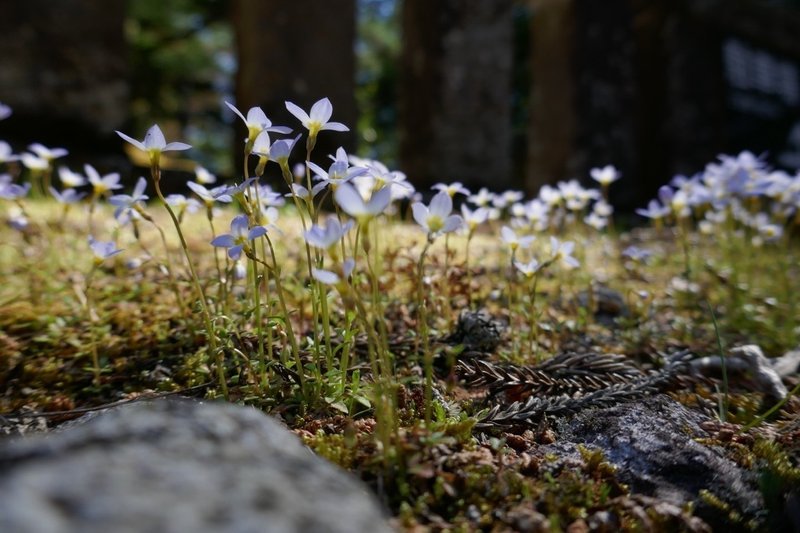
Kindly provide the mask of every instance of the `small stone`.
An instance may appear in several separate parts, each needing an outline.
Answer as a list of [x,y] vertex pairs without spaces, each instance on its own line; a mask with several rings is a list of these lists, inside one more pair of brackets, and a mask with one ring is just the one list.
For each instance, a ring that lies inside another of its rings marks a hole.
[[455,330],[443,341],[452,344],[459,344],[463,346],[465,352],[472,352],[491,353],[498,347],[502,339],[502,334],[505,328],[503,324],[484,311],[466,311],[461,313]]

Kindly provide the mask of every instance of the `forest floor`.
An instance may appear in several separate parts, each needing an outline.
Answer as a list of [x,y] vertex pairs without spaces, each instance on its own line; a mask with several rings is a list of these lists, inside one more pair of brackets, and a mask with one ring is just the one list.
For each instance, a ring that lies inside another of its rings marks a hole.
[[[567,232],[560,237],[576,240],[580,268],[546,270],[533,288],[511,266],[510,257],[499,249],[496,231],[480,231],[471,242],[470,265],[466,265],[464,237],[437,240],[426,260],[423,284],[429,322],[427,342],[418,324],[418,259],[426,235],[407,223],[386,226],[373,241],[377,287],[365,279],[355,285],[357,297],[383,313],[383,323],[372,323],[391,366],[391,375],[375,378],[372,358],[375,345],[363,327],[353,327],[336,291],[328,293],[331,338],[323,342],[319,328],[313,328],[308,275],[285,275],[302,269],[302,246],[277,247],[291,319],[308,383],[300,385],[298,367],[285,359],[287,329],[269,292],[264,327],[256,328],[246,280],[229,280],[223,297],[210,298],[223,355],[229,402],[252,405],[279,418],[313,450],[365,480],[394,515],[393,524],[402,530],[682,530],[791,528],[792,505],[800,495],[800,400],[776,398],[775,388],[791,392],[800,382],[796,368],[779,376],[784,390],[758,373],[765,368],[737,358],[734,346],[757,345],[769,363],[798,348],[798,248],[796,239],[755,248],[743,237],[691,234],[683,242],[670,230],[637,229],[618,233]],[[137,241],[126,226],[117,234],[124,252],[94,269],[86,241],[86,220],[74,214],[62,220],[54,204],[42,202],[29,206],[31,223],[22,233],[3,227],[0,249],[0,410],[6,431],[47,429],[97,407],[167,394],[223,399],[223,392],[197,308],[182,312],[175,299],[191,302],[195,294],[176,239],[168,237],[176,283],[171,283],[158,257],[162,252],[156,232]],[[599,414],[623,404],[646,406],[654,397],[660,408],[677,403],[703,432],[688,437],[752,476],[751,489],[762,498],[756,509],[743,509],[717,480],[699,488],[691,499],[680,503],[640,484],[598,446],[579,444],[568,457],[558,443],[577,431],[570,421],[593,408]],[[196,214],[184,230],[208,294],[222,295],[214,257],[206,220]],[[280,239],[291,242],[300,232],[287,213]],[[648,249],[650,258],[639,261],[621,256],[630,245]],[[426,354],[434,368],[432,398],[425,398]],[[266,350],[270,359],[261,367],[259,349]],[[341,370],[341,355],[347,350],[350,359]]]

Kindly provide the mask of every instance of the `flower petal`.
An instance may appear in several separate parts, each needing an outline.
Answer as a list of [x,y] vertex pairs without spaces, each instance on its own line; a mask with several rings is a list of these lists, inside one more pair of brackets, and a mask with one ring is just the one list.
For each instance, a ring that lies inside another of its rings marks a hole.
[[243,114],[233,105],[225,100],[225,104],[238,116],[239,116],[244,123],[247,124],[247,120]]
[[334,194],[334,199],[341,209],[351,216],[357,217],[366,213],[366,206],[362,197],[354,187],[346,183],[340,185]]
[[371,198],[367,204],[367,207],[370,214],[374,215],[378,215],[384,211],[388,206],[392,199],[391,186],[384,186],[383,188],[373,193]]
[[164,136],[158,125],[154,124],[146,133],[143,143],[147,150],[153,149],[162,150],[166,147],[166,141]]
[[267,229],[263,226],[256,226],[251,228],[248,234],[248,240],[254,240],[258,238],[267,234]]
[[248,234],[249,226],[249,221],[247,215],[238,215],[232,219],[230,227],[231,229],[231,233],[235,236],[244,236]]
[[339,276],[333,272],[323,269],[319,269],[312,267],[312,277],[323,284],[330,285],[336,284],[339,280]]
[[337,122],[328,122],[323,125],[319,130],[330,130],[334,131],[345,132],[350,131],[349,127],[344,124]]
[[216,247],[224,247],[229,248],[235,245],[235,240],[233,236],[229,234],[222,234],[213,239],[210,244]]
[[444,218],[450,215],[452,208],[452,200],[449,194],[445,191],[441,191],[432,198],[429,208],[431,215],[435,215]]
[[115,130],[116,133],[124,140],[141,150],[146,151],[147,149],[143,143],[119,131]]
[[180,142],[171,142],[166,144],[162,150],[163,151],[178,151],[187,150],[193,147],[188,144]]
[[285,104],[287,110],[294,116],[304,124],[302,125],[307,125],[311,120],[308,114],[301,108],[292,102],[286,101]]
[[463,218],[459,215],[451,215],[445,220],[444,225],[441,231],[444,233],[448,233],[456,230],[460,228],[464,223]]
[[355,266],[355,261],[353,258],[349,258],[344,261],[343,266],[343,270],[345,277],[349,277],[353,270]]
[[310,161],[307,161],[306,164],[312,171],[317,176],[323,179],[328,179],[329,175],[326,171],[316,164]]
[[230,248],[229,248],[227,253],[229,257],[233,260],[237,260],[241,255],[243,247],[242,245],[238,245]]
[[266,131],[278,133],[283,134],[288,134],[292,133],[292,129],[288,127],[282,126],[271,126],[263,129]]
[[322,124],[326,124],[332,115],[333,107],[328,97],[321,99],[314,103],[310,111],[310,118],[312,121],[316,121]]
[[271,121],[267,117],[264,112],[260,107],[251,107],[248,111],[246,119],[247,126],[253,125],[257,125],[263,128],[271,125]]
[[427,230],[428,226],[427,221],[429,213],[429,209],[425,205],[420,202],[418,202],[411,205],[414,220],[421,226]]

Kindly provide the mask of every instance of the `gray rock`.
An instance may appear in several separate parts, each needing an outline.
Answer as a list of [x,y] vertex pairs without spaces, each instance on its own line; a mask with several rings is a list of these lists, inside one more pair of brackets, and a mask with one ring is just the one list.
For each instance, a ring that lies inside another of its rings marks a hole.
[[277,422],[257,410],[220,403],[205,403],[183,400],[162,400],[133,404],[108,410],[82,423],[48,435],[0,441],[0,532],[14,533],[240,532],[374,532],[391,531],[377,501],[355,478],[311,453],[298,439]]
[[771,359],[769,361],[775,371],[783,378],[791,376],[800,372],[800,349],[796,349],[785,353],[783,356]]
[[744,469],[726,457],[722,449],[702,444],[695,439],[709,436],[700,424],[709,419],[689,410],[665,395],[658,395],[643,399],[606,408],[588,409],[573,417],[558,422],[559,442],[540,448],[541,454],[554,453],[565,461],[578,455],[577,444],[601,449],[606,459],[618,468],[618,479],[630,486],[632,492],[656,497],[679,506],[693,501],[696,506],[695,514],[716,528],[729,522],[718,510],[705,504],[698,496],[701,489],[710,491],[745,517],[755,518],[765,505],[758,488],[757,473]]
[[[765,356],[758,345],[743,345],[731,349],[725,359],[727,371],[733,374],[739,372],[746,372],[750,374],[759,391],[764,393],[773,400],[781,400],[787,395],[788,391],[781,378],[787,367],[791,367],[791,351],[782,358],[778,366]],[[692,361],[692,366],[696,371],[705,372],[711,370],[721,373],[722,361],[719,356],[709,356]],[[793,362],[797,365],[797,359]]]

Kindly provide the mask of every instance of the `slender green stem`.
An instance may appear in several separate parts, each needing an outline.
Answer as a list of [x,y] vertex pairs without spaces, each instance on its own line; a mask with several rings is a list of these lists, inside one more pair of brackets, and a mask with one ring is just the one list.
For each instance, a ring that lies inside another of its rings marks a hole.
[[93,311],[92,285],[93,277],[97,267],[96,262],[90,271],[87,275],[85,282],[85,294],[84,292],[87,313],[89,320],[91,351],[93,366],[94,377],[93,381],[96,387],[100,385],[100,377],[101,371],[99,361],[99,357],[97,349],[97,342],[96,323]]
[[216,333],[203,289],[200,283],[189,252],[188,247],[179,222],[173,210],[166,200],[160,188],[160,168],[155,164],[151,169],[152,176],[157,195],[166,209],[173,222],[189,267],[193,284],[199,300],[208,338],[209,345],[216,364],[218,381],[224,397],[227,401],[229,396],[224,366],[224,356],[218,345]]
[[712,318],[718,347],[720,356],[723,382],[723,396],[720,402],[720,420],[725,423],[727,419],[729,401],[728,396],[728,380],[726,358],[723,348],[717,320],[711,304],[707,301],[706,303]]
[[421,337],[423,354],[423,361],[425,380],[424,392],[425,404],[425,421],[426,427],[430,426],[432,415],[433,368],[433,361],[428,332],[426,300],[424,296],[423,280],[424,278],[424,261],[431,244],[429,239],[425,245],[420,255],[417,267],[418,286],[417,295],[418,321],[418,338],[417,343],[419,351],[419,340]]
[[280,270],[278,266],[274,248],[269,238],[265,236],[272,262],[272,266],[256,258],[255,260],[261,263],[273,272],[276,288],[276,290],[281,308],[285,321],[285,325],[293,356],[295,360],[296,367],[299,378],[302,392],[305,394],[307,390],[305,374],[299,349],[293,329],[283,288],[281,283]]
[[151,217],[148,215],[144,218],[149,221],[156,229],[159,234],[165,253],[165,265],[170,283],[171,286],[175,294],[177,304],[181,310],[182,314],[186,312],[186,306],[176,280],[170,256],[170,252],[165,233],[159,224]]
[[470,264],[470,246],[474,231],[471,229],[467,237],[465,252],[465,260],[464,267],[466,271],[467,275],[467,308],[471,309],[472,305],[472,285],[473,277],[472,270]]
[[260,281],[258,275],[258,265],[256,261],[251,261],[252,271],[252,279],[254,295],[255,316],[258,341],[258,352],[260,368],[261,385],[264,390],[267,384],[266,365],[264,345],[262,310],[260,298]]

